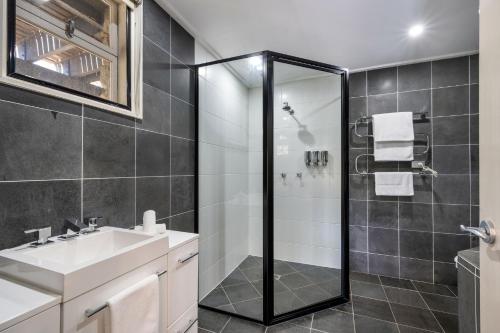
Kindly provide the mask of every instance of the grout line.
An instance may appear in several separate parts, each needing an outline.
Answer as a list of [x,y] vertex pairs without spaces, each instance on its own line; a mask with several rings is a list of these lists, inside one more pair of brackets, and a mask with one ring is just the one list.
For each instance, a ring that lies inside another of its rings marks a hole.
[[80,187],[81,185],[80,194],[81,195],[80,202],[80,220],[83,224],[83,217],[84,195],[84,180],[83,182],[84,176],[84,111],[84,106],[82,103],[81,110],[82,114],[81,121],[81,174]]
[[[370,222],[369,213],[369,185],[368,176],[361,181],[366,181],[365,189],[366,193],[366,217],[366,227],[368,227]],[[369,111],[368,113],[369,108],[368,87],[368,71],[365,71],[365,85],[366,103],[366,114],[368,117]],[[366,272],[370,272],[370,255],[368,254],[369,248],[369,233],[367,228],[366,236],[367,262]],[[368,153],[369,147],[369,140],[366,140],[366,146],[365,144],[366,153]],[[366,171],[369,167],[369,162],[366,158]],[[354,315],[353,318],[354,321]]]
[[229,316],[228,320],[226,322],[221,329],[220,332],[223,332],[226,327],[229,323],[232,317],[233,316]]
[[446,332],[443,328],[441,324],[437,319],[426,301],[419,290],[417,289],[415,284],[414,284],[412,280],[411,281],[411,282],[418,292],[425,305],[427,306],[427,310],[431,313],[434,319],[435,319],[442,331],[442,332]]
[[393,311],[392,308],[391,302],[390,302],[386,292],[384,288],[382,286],[382,289],[386,298],[386,300],[389,306],[391,313],[393,316],[394,322],[397,328],[397,331],[400,332],[399,326],[397,325],[397,321]]

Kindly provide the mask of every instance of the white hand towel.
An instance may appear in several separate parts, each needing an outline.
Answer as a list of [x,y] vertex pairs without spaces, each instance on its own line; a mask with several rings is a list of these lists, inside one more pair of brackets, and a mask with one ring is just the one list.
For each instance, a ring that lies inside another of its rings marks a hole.
[[376,114],[372,116],[373,120],[373,134],[375,142],[407,141],[414,142],[413,117],[413,112],[397,112],[393,113]]
[[375,172],[375,194],[378,196],[414,196],[413,178],[413,174],[410,172]]
[[413,122],[413,116],[412,112],[398,112],[394,113],[389,113],[373,115],[374,156],[375,161],[411,161],[414,159],[413,152],[414,139]]
[[414,151],[414,141],[403,141],[399,142],[393,141],[395,142],[374,142],[374,161],[413,161],[414,157],[413,153]]
[[124,290],[118,294],[110,298],[107,303],[110,316],[107,322],[108,327],[106,333],[158,333],[159,329],[159,280],[157,275],[153,275]]

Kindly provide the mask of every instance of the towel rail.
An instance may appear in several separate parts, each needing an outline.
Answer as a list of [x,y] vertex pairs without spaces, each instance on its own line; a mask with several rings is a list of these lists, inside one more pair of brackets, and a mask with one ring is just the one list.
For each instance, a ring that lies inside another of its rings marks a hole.
[[[362,116],[356,120],[354,124],[354,133],[357,137],[361,138],[372,137],[374,136],[371,134],[362,134],[358,133],[358,126],[361,124],[368,124],[368,121],[372,119],[372,116]],[[427,116],[427,112],[413,112],[413,122],[424,122],[428,120]]]
[[[412,168],[416,169],[420,169],[421,171],[417,173],[412,173],[416,175],[421,175],[430,174],[435,177],[439,176],[438,175],[438,172],[427,166],[422,162],[414,161],[412,161]],[[356,155],[355,162],[355,166],[354,164],[355,172],[359,175],[365,176],[368,175],[372,175],[375,173],[371,173],[367,171],[360,171],[358,165],[359,159],[364,156],[371,157],[375,156],[372,154],[361,154],[357,156]]]
[[[92,309],[86,309],[84,313],[87,319],[89,319],[95,315],[108,307],[108,304],[104,304],[100,306]],[[155,274],[159,277],[167,273],[167,270],[163,270],[165,271],[158,272]]]

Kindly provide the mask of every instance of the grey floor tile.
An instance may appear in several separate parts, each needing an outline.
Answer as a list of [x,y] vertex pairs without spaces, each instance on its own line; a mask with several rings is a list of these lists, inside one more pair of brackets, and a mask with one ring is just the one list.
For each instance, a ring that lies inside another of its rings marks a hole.
[[263,301],[262,297],[257,299],[251,300],[232,304],[234,307],[237,313],[245,316],[248,317],[261,320],[263,319]]
[[393,312],[397,323],[400,324],[423,329],[429,330],[435,332],[442,332],[439,324],[434,317],[430,310],[417,308],[399,304],[392,303],[391,306]]
[[[280,281],[276,280],[274,280],[274,292],[276,293],[280,293],[288,290]],[[263,294],[263,280],[259,280],[259,281],[252,282],[252,283],[257,290],[262,296]]]
[[334,309],[345,312],[352,313],[353,311],[353,307],[351,302],[348,302],[337,306],[331,309]]
[[296,272],[296,270],[290,265],[286,262],[285,261],[281,261],[275,260],[274,263],[274,274],[280,275],[284,275],[289,274]]
[[377,284],[379,284],[381,283],[378,275],[374,275],[370,274],[355,272],[350,272],[349,278],[352,280]]
[[309,333],[311,329],[303,327],[294,325],[290,323],[282,323],[284,324],[280,324],[273,326],[269,327],[266,332],[269,333]]
[[227,305],[230,303],[223,289],[219,287],[212,291],[203,299],[202,299],[200,303],[207,306],[214,307],[219,307],[223,305]]
[[351,283],[351,291],[353,295],[371,298],[385,301],[387,300],[383,289],[381,285],[374,284],[357,281],[353,280]]
[[290,291],[285,292],[276,294],[274,301],[274,310],[275,314],[279,314],[291,311],[305,306],[305,303],[297,297],[294,293]]
[[432,293],[440,295],[449,296],[454,296],[452,292],[444,285],[434,284],[422,282],[413,281],[413,283],[417,289],[421,292]]
[[290,273],[292,274],[285,275],[280,278],[280,282],[281,282],[289,288],[293,290],[294,289],[300,288],[311,284],[313,283],[301,274],[299,273]]
[[198,323],[200,328],[203,328],[213,332],[220,332],[229,319],[231,319],[229,315],[219,313],[200,308],[198,311],[198,317],[199,321]]
[[360,315],[371,317],[377,319],[393,322],[395,322],[395,320],[388,302],[387,302],[365,298],[363,297],[353,296],[352,298],[354,313]]
[[290,320],[289,323],[299,326],[307,328],[310,328],[311,326],[312,321],[313,317],[313,314],[309,314],[295,319]]
[[239,266],[238,268],[241,269],[246,269],[255,267],[260,266],[262,266],[262,259],[258,257],[252,256],[247,256]]
[[342,292],[341,287],[341,281],[338,279],[333,279],[335,280],[331,280],[319,283],[318,286],[326,291],[331,295],[333,296],[337,296],[341,295]]
[[241,270],[242,272],[246,277],[249,281],[255,281],[262,280],[263,278],[263,269],[261,266],[257,266],[252,268]]
[[457,315],[456,315],[434,311],[432,312],[444,330],[445,333],[458,333],[459,331],[459,320]]
[[390,303],[396,303],[416,307],[422,308],[426,309],[427,307],[424,301],[418,292],[410,290],[388,287],[384,287],[388,299]]
[[416,328],[403,325],[398,325],[399,331],[401,333],[429,333],[429,331]]
[[429,307],[432,310],[454,314],[458,314],[458,299],[455,297],[444,296],[435,294],[421,293],[422,296]]
[[390,277],[380,276],[381,283],[385,286],[414,290],[415,290],[415,288],[410,280],[394,278]]
[[355,315],[354,317],[355,323],[356,333],[398,333],[398,328],[396,324],[391,322],[383,321],[367,317]]
[[317,267],[317,266],[306,264],[294,262],[288,262],[289,265],[295,270],[299,272],[303,272]]
[[265,326],[260,325],[252,322],[232,317],[231,319],[225,327],[222,332],[225,333],[264,333],[266,330]]
[[328,309],[315,313],[312,323],[312,328],[323,332],[334,333],[354,333],[353,315],[347,313],[335,310]]
[[247,283],[243,284],[226,287],[224,287],[224,291],[225,291],[231,303],[233,303],[259,298],[260,296],[255,288],[251,284],[247,282]]
[[328,293],[323,289],[319,287],[316,285],[310,285],[312,286],[308,286],[301,288],[297,289],[293,291],[302,301],[308,305],[320,302],[329,299],[332,295]]
[[301,272],[305,277],[314,283],[319,283],[338,278],[340,277],[340,270],[330,269],[322,267],[316,267],[309,270]]
[[212,333],[212,331],[209,331],[199,327],[198,329],[198,333]]
[[224,287],[241,284],[247,283],[249,282],[248,280],[239,269],[236,269],[228,275],[222,282],[221,285]]
[[230,303],[231,304],[223,305],[216,307],[217,309],[225,311],[231,313],[236,313],[236,310],[232,304]]

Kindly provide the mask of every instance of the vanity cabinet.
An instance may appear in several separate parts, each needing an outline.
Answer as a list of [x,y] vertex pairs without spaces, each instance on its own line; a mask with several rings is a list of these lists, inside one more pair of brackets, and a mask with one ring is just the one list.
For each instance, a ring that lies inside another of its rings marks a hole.
[[174,248],[166,255],[158,258],[134,270],[62,304],[61,318],[62,322],[62,333],[105,333],[105,321],[109,311],[106,307],[88,319],[85,314],[86,310],[97,309],[106,303],[109,298],[136,283],[153,274],[167,272],[160,275],[160,333],[197,333],[198,310],[197,305],[198,293],[198,241],[195,239],[180,246]]
[[34,333],[60,333],[60,307],[61,306],[57,305],[40,313],[4,330],[0,331],[0,333],[27,333],[25,332]]

